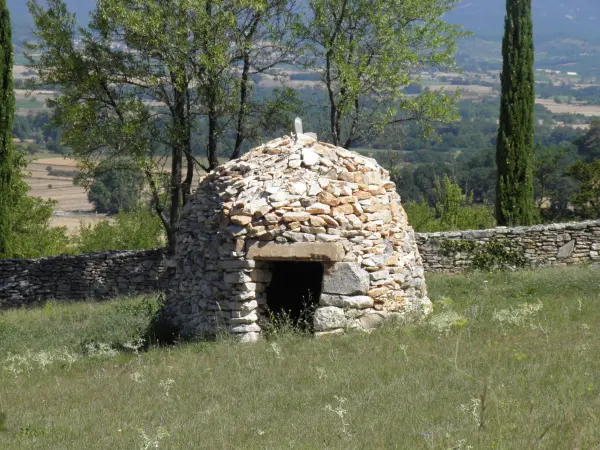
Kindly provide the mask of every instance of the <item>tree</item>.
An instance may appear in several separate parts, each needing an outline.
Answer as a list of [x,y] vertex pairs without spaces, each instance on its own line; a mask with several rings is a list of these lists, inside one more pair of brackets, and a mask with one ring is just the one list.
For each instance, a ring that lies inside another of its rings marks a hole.
[[[36,25],[37,42],[29,45],[29,52],[41,55],[29,58],[30,67],[38,73],[40,84],[60,87],[60,96],[47,102],[53,109],[53,125],[62,127],[64,143],[72,148],[81,172],[90,179],[107,167],[135,165],[143,173],[153,200],[153,207],[166,230],[170,252],[174,251],[179,215],[191,191],[194,173],[215,168],[224,152],[225,142],[230,142],[231,157],[238,157],[244,147],[258,135],[257,130],[268,133],[291,121],[292,92],[282,89],[260,104],[254,102],[252,96],[252,75],[271,72],[279,63],[294,61],[295,47],[290,40],[291,3],[286,0],[98,0],[88,28],[76,28],[74,16],[70,14],[63,0],[48,0],[46,8],[36,0],[30,0],[28,4]],[[199,158],[201,147],[206,151],[206,162]],[[160,181],[166,178],[168,182],[165,187]]]
[[594,161],[600,157],[600,120],[593,120],[590,125],[590,127],[585,134],[575,141],[580,155],[586,162]]
[[571,198],[572,205],[578,217],[584,219],[596,219],[600,218],[600,159],[590,163],[586,163],[579,161],[572,165],[566,170],[566,174],[576,180],[579,184],[579,189]]
[[94,204],[96,211],[102,213],[115,214],[121,211],[126,212],[132,211],[138,206],[143,186],[143,175],[135,170],[128,170],[110,169],[97,175],[90,187],[88,191],[88,200]]
[[534,107],[535,103],[534,84],[534,59],[533,26],[531,11],[531,0],[507,0],[506,6],[505,31],[502,47],[503,63],[501,78],[502,91],[501,95],[500,118],[497,143],[496,161],[498,170],[497,175],[496,218],[501,226],[533,225],[535,216],[533,176],[534,129]]
[[534,155],[534,175],[536,187],[536,205],[539,213],[541,214],[550,200],[548,196],[551,183],[555,182],[561,175],[559,167],[565,156],[564,148],[544,148],[537,146]]
[[[56,201],[52,200],[45,200],[41,198],[28,196],[29,187],[20,175],[14,185],[12,198],[14,202],[14,208],[12,212],[10,236],[11,237],[10,252],[0,256],[7,258],[37,258],[69,253],[67,227],[53,227],[51,221]],[[21,155],[17,155],[18,161],[17,168],[24,169],[24,159]]]
[[15,179],[19,177],[19,168],[16,164],[12,132],[15,103],[13,88],[13,61],[12,32],[9,12],[5,0],[0,0],[0,256],[11,254],[11,233],[14,211],[14,199]]
[[298,35],[307,43],[307,65],[319,74],[327,97],[329,133],[333,143],[349,148],[356,142],[392,126],[413,120],[427,127],[428,121],[449,121],[456,118],[453,104],[458,94],[450,95],[440,92],[427,91],[414,98],[408,97],[404,91],[406,87],[419,82],[422,71],[428,68],[452,67],[455,61],[456,39],[468,35],[461,31],[461,27],[444,22],[441,17],[457,4],[459,0],[422,0],[418,2],[401,0],[309,0],[308,7],[312,20],[297,24]]

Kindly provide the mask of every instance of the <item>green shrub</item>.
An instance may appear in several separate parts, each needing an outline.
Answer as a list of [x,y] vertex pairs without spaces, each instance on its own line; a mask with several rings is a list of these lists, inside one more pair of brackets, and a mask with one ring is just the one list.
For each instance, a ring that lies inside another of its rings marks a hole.
[[479,204],[474,204],[472,194],[465,195],[457,184],[453,183],[447,175],[441,180],[436,180],[436,186],[434,190],[434,206],[428,205],[425,201],[417,202],[407,202],[404,207],[411,225],[417,232],[434,232],[460,230],[492,228],[496,226],[493,210],[487,203]]
[[51,227],[51,220],[56,201],[52,200],[46,200],[28,195],[30,188],[26,182],[24,171],[26,167],[26,160],[23,152],[16,152],[14,162],[16,172],[21,175],[13,178],[8,190],[0,195],[10,206],[10,210],[7,214],[8,221],[2,231],[6,247],[4,251],[0,250],[0,258],[35,258],[55,255],[68,252],[68,239],[66,227]]
[[475,270],[487,271],[523,268],[528,264],[522,252],[510,249],[506,240],[498,240],[494,239],[483,244],[475,241],[451,240],[440,243],[443,256],[452,256],[458,253],[468,254],[471,258],[471,264],[470,269]]
[[134,250],[158,248],[164,246],[164,230],[159,218],[154,214],[148,211],[139,209],[132,212],[121,212],[115,216],[114,222],[103,220],[94,225],[90,224],[86,225],[80,224],[78,235],[74,238],[76,251],[80,253],[85,253],[114,250]]

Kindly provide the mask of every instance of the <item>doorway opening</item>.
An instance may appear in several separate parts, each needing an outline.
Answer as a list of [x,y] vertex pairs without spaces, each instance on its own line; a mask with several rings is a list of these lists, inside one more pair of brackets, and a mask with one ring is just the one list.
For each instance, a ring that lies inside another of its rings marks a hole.
[[314,262],[293,262],[273,261],[272,266],[272,280],[266,291],[267,305],[272,320],[306,330],[312,330],[314,313],[319,303],[321,292],[324,268],[322,263]]

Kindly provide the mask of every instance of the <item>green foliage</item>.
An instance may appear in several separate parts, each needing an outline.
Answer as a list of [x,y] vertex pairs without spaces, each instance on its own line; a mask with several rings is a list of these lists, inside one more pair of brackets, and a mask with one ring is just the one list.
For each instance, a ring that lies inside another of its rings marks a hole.
[[115,214],[121,211],[129,212],[136,208],[140,199],[144,181],[143,175],[134,169],[109,169],[97,175],[92,182],[88,191],[88,200],[93,203],[96,210],[101,213]]
[[6,5],[6,0],[0,0],[0,256],[13,254],[12,231],[14,227],[14,191],[20,178],[19,167],[15,158],[15,152],[12,135],[13,120],[15,107],[15,98],[13,90],[13,61],[12,32],[9,12]]
[[74,178],[78,175],[78,171],[76,170],[72,170],[56,169],[51,166],[46,166],[46,170],[49,176],[62,177]]
[[404,204],[404,208],[408,216],[411,226],[418,232],[429,232],[492,228],[496,224],[492,209],[486,204],[473,204],[473,194],[464,195],[459,186],[453,182],[446,174],[442,180],[437,179],[434,189],[434,206],[429,206],[425,201],[417,202],[411,201]]
[[505,21],[505,33],[502,46],[503,64],[501,76],[502,89],[496,160],[498,169],[496,195],[496,216],[499,224],[509,226],[532,225],[535,220],[534,194],[532,161],[534,149],[534,115],[535,95],[533,27],[531,7],[531,0],[507,0],[507,9]]
[[[253,97],[254,75],[272,72],[278,64],[292,61],[297,48],[289,42],[292,11],[286,0],[152,0],[99,0],[87,27],[79,29],[64,0],[29,1],[28,5],[36,26],[35,37],[28,43],[30,67],[38,74],[40,86],[51,85],[59,87],[59,98],[47,100],[53,109],[52,124],[62,128],[64,141],[74,151],[83,176],[90,180],[108,165],[135,166],[143,175],[153,200],[153,207],[165,228],[170,251],[174,251],[177,225],[182,208],[190,194],[194,172],[202,169],[210,171],[218,165],[226,137],[233,141],[232,157],[238,157],[243,147],[260,133],[269,132],[290,119],[288,104],[294,93],[290,90],[276,91],[268,102],[256,103]],[[169,200],[164,202],[163,187],[155,179],[167,175]],[[206,152],[208,165],[195,156]],[[128,49],[115,48],[114,42],[122,43]]]
[[164,231],[157,216],[148,211],[139,209],[131,212],[120,211],[114,218],[114,222],[104,220],[94,224],[80,225],[78,233],[74,238],[75,247],[78,253],[87,253],[114,250],[131,250],[160,248],[164,246]]
[[576,180],[579,184],[579,189],[571,196],[571,201],[577,217],[584,219],[596,219],[600,218],[600,159],[586,164],[585,162],[579,161],[572,165],[566,170],[566,174]]
[[25,169],[25,157],[20,153],[15,153],[15,167],[18,171],[19,177],[13,180],[10,194],[8,198],[12,205],[10,229],[8,235],[10,239],[10,251],[0,255],[3,258],[34,258],[50,256],[69,252],[67,230],[63,227],[51,227],[51,220],[56,201],[28,196],[29,187],[20,172]]
[[584,162],[591,162],[599,158],[600,158],[600,120],[593,120],[590,125],[590,127],[583,136],[579,137],[574,143],[577,146],[578,152]]
[[464,254],[469,255],[471,262],[470,269],[483,271],[506,270],[512,270],[526,267],[527,261],[522,253],[511,249],[508,241],[494,239],[482,244],[476,241],[448,240],[440,243],[442,254],[447,257],[453,257],[457,254]]
[[450,95],[440,92],[426,91],[414,98],[407,96],[404,89],[420,82],[420,70],[431,67],[453,67],[457,47],[456,40],[466,36],[459,26],[447,24],[442,17],[457,5],[458,0],[423,0],[418,2],[398,0],[377,1],[359,0],[310,0],[307,5],[313,19],[296,24],[298,35],[307,45],[308,65],[320,74],[329,109],[329,132],[333,143],[349,148],[357,139],[365,139],[389,127],[412,120],[427,128],[429,121],[451,121],[456,119],[454,104],[458,94]]

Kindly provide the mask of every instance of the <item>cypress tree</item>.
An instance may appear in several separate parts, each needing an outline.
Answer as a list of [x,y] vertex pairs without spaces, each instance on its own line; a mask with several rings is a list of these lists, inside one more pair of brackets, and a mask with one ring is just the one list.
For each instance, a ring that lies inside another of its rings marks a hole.
[[534,50],[531,0],[506,0],[505,32],[502,45],[503,65],[501,76],[502,91],[501,96],[500,116],[496,155],[497,167],[496,216],[499,225],[507,226],[530,225],[534,223],[535,216],[533,183],[534,117],[535,96],[534,91]]
[[12,34],[9,12],[5,0],[0,0],[0,256],[10,254],[10,237],[12,224],[11,217],[11,210],[13,197],[12,192],[15,182],[15,177],[19,177],[19,173],[15,174],[16,159],[14,153],[13,139],[12,132],[15,104],[15,100],[13,88],[13,57]]

